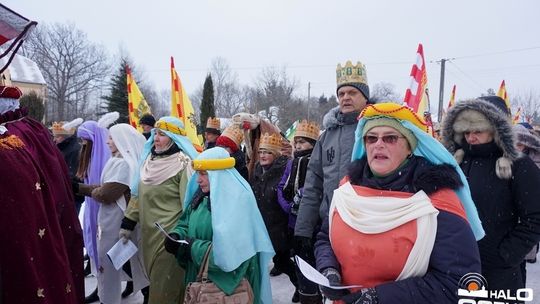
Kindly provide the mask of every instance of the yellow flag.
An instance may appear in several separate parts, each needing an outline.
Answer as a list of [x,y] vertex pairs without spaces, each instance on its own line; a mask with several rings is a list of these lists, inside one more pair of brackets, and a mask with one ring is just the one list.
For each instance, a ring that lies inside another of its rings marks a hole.
[[203,148],[201,144],[200,137],[197,136],[196,119],[192,104],[187,94],[182,85],[174,66],[174,60],[171,56],[171,83],[172,87],[171,91],[171,116],[178,117],[183,123],[188,137],[198,152],[202,152]]
[[506,89],[505,84],[505,80],[503,80],[498,91],[497,96],[502,98],[505,102],[508,109],[510,109],[510,104],[508,95]]
[[132,76],[129,67],[127,67],[127,79],[128,99],[129,121],[130,125],[137,129],[141,134],[143,131],[139,124],[140,117],[146,114],[151,114],[151,110],[147,102]]

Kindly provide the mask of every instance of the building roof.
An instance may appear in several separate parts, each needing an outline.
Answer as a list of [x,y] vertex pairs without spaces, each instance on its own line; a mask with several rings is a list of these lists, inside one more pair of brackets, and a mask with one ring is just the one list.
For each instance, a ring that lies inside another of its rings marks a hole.
[[[46,84],[45,80],[37,64],[29,58],[16,54],[8,69],[10,73],[12,81],[36,84]],[[0,59],[0,66],[2,66],[6,63],[9,56],[4,56],[6,57]]]

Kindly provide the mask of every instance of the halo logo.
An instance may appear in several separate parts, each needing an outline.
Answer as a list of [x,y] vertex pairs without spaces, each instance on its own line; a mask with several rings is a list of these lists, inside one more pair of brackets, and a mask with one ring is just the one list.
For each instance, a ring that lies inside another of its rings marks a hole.
[[458,295],[459,299],[458,304],[507,304],[514,303],[517,301],[533,301],[533,290],[530,288],[525,288],[517,289],[514,295],[512,290],[488,290],[487,280],[480,274],[476,273],[468,273],[462,277],[458,283]]

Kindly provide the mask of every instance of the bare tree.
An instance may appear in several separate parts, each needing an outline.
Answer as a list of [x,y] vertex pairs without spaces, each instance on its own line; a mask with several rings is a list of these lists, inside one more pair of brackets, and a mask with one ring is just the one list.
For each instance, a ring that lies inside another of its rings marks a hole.
[[92,95],[103,83],[109,72],[107,55],[103,47],[89,41],[85,33],[78,29],[72,24],[62,24],[56,23],[51,25],[47,24],[40,24],[32,34],[26,44],[26,54],[37,63],[43,74],[48,86],[48,100],[52,103],[52,107],[48,107],[48,117],[57,120],[63,120],[83,114],[83,110],[86,106],[86,97]]
[[526,119],[530,118],[532,122],[536,123],[540,123],[540,93],[531,89],[525,92],[515,95],[511,95],[510,105],[516,105],[512,112],[515,113],[520,106],[522,110],[522,118]]
[[385,82],[380,82],[374,84],[370,89],[370,99],[373,101],[390,101],[399,102],[403,100],[403,97],[395,91],[395,87],[393,84]]
[[[293,96],[297,86],[297,81],[288,75],[285,68],[268,67],[263,69],[259,77],[256,81],[255,87],[250,90],[247,95],[250,97],[249,111],[264,116],[274,124],[281,128],[287,128],[291,122],[287,117],[291,115],[300,115],[303,110],[298,109],[298,105],[302,103]],[[287,118],[282,121],[279,120],[282,118]]]
[[[211,65],[210,72],[212,76],[212,80],[214,85],[214,103],[217,116],[222,117],[231,117],[235,114],[243,110],[243,99],[242,90],[240,87],[238,80],[238,75],[232,71],[229,65],[225,59],[221,57],[217,57],[212,60]],[[200,91],[202,95],[202,87]]]

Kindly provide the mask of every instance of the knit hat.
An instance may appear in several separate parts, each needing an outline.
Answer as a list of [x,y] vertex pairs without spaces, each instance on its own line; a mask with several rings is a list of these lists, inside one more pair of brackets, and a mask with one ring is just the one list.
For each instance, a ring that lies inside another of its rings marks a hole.
[[490,103],[496,107],[500,112],[510,117],[511,113],[509,108],[507,106],[505,100],[498,96],[492,96],[494,95],[490,96],[483,96],[478,98],[478,99],[486,101]]
[[337,84],[336,93],[342,86],[350,86],[354,87],[360,91],[369,102],[370,96],[365,65],[358,61],[357,65],[353,65],[349,59],[343,67],[338,63],[336,70],[336,80]]
[[140,118],[139,123],[139,124],[143,124],[154,127],[156,121],[153,115],[151,114],[145,114]]
[[407,140],[409,144],[412,152],[414,151],[417,145],[417,139],[411,131],[403,126],[400,122],[393,118],[385,117],[378,117],[380,118],[371,119],[366,122],[362,133],[362,137],[366,135],[368,131],[375,127],[384,126],[390,127],[396,130],[404,136]]

